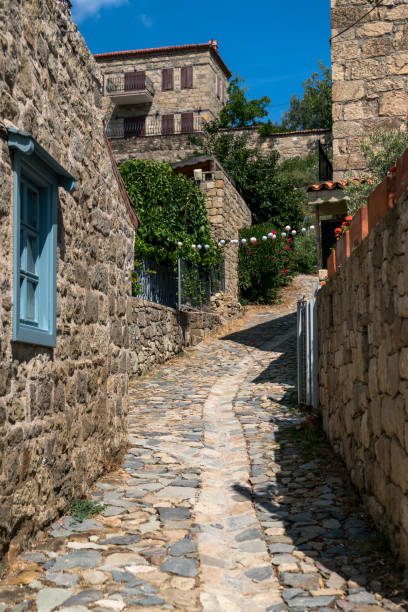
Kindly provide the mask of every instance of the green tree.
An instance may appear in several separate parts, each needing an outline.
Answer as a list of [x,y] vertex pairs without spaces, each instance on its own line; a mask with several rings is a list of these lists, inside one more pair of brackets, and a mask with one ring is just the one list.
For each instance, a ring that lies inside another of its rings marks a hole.
[[272,221],[278,227],[283,227],[288,223],[294,227],[299,228],[303,216],[302,205],[306,200],[306,195],[303,190],[297,189],[292,176],[286,172],[280,172],[279,154],[276,150],[265,155],[258,149],[250,147],[245,136],[238,135],[222,131],[213,123],[204,128],[204,136],[192,136],[192,140],[198,147],[197,154],[210,154],[215,156],[233,180],[252,213],[254,223]]
[[[121,165],[119,169],[134,207],[141,221],[135,240],[135,258],[150,257],[159,263],[175,267],[178,257],[210,267],[220,259],[219,250],[211,239],[205,199],[199,187],[191,180],[182,175],[174,173],[170,164],[153,160],[142,160],[136,159]],[[191,249],[192,244],[210,245],[210,249],[200,251]],[[182,247],[177,246],[178,241],[182,242]]]
[[282,120],[283,126],[291,130],[322,128],[332,128],[332,84],[331,71],[319,61],[319,71],[312,74],[303,84],[304,92],[302,97],[295,95],[291,97],[290,108],[284,114]]
[[349,184],[345,187],[344,193],[348,198],[348,214],[353,215],[363,206],[367,204],[367,198],[377,185],[383,181],[391,169],[402,155],[408,146],[408,121],[405,121],[406,130],[395,129],[378,133],[364,140],[360,144],[360,148],[366,163],[367,171],[358,178],[366,178],[365,183],[360,180],[354,181],[350,172],[347,177]]
[[236,76],[230,83],[228,89],[229,98],[227,103],[222,109],[219,116],[219,126],[224,128],[229,127],[243,127],[256,125],[260,122],[257,120],[266,117],[268,113],[267,108],[271,101],[266,95],[259,99],[247,100],[246,95],[248,88],[239,86],[244,80]]

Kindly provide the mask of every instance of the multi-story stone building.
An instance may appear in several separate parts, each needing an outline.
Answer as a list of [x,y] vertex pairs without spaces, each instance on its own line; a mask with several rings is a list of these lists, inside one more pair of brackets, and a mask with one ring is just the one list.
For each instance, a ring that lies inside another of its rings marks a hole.
[[231,73],[219,55],[217,41],[212,40],[207,43],[175,46],[98,54],[94,56],[103,74],[104,81],[103,86],[105,95],[114,103],[108,128],[109,138],[123,138],[152,135],[188,134],[199,130],[203,122],[215,118],[227,100],[227,87]]
[[331,0],[332,20],[333,118],[333,139],[334,179],[342,179],[347,171],[357,172],[364,169],[365,165],[360,146],[363,136],[377,132],[400,126],[404,120],[408,110],[408,0],[390,0],[380,3],[367,0]]

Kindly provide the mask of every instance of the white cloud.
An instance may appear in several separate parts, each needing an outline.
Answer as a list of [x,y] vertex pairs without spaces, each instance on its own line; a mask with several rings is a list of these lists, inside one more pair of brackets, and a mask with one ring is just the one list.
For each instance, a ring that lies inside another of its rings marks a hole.
[[72,5],[73,3],[72,16],[74,21],[80,22],[91,16],[98,16],[100,8],[109,8],[119,6],[125,4],[129,0],[73,0]]
[[143,13],[139,15],[138,16],[138,20],[139,18],[144,27],[148,28],[152,27],[153,23],[152,19],[147,15],[147,14]]

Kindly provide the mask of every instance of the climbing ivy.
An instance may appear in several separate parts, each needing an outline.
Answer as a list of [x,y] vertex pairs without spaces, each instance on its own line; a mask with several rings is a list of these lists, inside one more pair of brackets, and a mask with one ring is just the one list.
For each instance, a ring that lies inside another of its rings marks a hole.
[[[156,262],[168,265],[175,269],[178,257],[211,268],[221,257],[219,250],[210,237],[210,225],[208,219],[204,194],[194,182],[182,175],[174,173],[170,164],[153,160],[143,160],[135,159],[121,165],[119,169],[140,222],[135,241],[135,257],[139,259],[146,257],[154,259]],[[210,245],[209,251],[192,249],[191,244]],[[178,247],[176,242],[182,242],[182,246]]]

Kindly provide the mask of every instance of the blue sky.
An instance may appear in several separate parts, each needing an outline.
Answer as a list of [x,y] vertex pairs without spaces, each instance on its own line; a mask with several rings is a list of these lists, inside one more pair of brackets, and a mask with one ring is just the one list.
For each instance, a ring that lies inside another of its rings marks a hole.
[[256,98],[266,95],[271,98],[270,119],[279,121],[282,113],[288,107],[291,94],[302,94],[302,83],[318,66],[319,59],[329,66],[330,58],[330,0],[314,0],[310,3],[304,0],[283,1],[279,0],[233,0],[208,0],[204,3],[196,3],[185,0],[168,1],[160,0],[73,0],[73,17],[93,53],[183,44],[208,42],[212,38],[218,40],[220,54],[232,73],[245,77],[249,97]]

